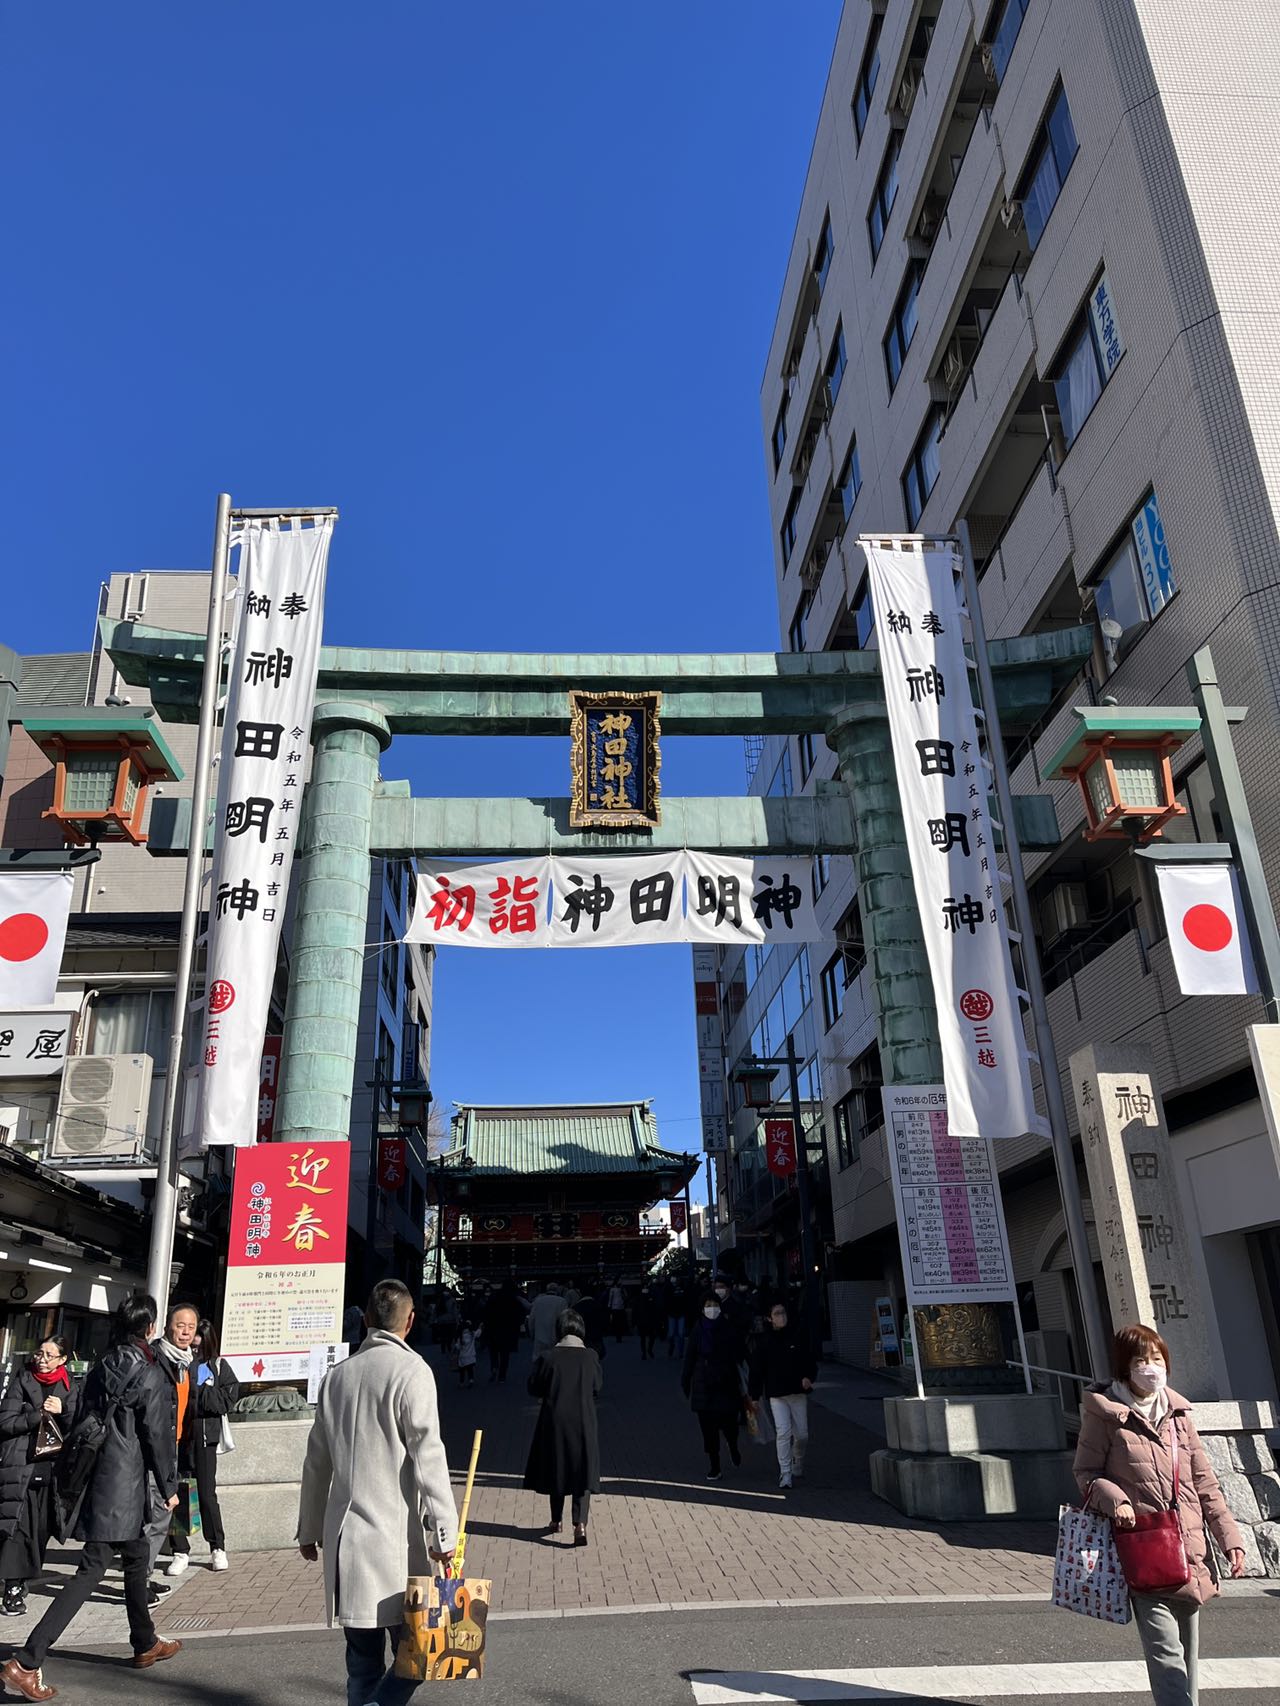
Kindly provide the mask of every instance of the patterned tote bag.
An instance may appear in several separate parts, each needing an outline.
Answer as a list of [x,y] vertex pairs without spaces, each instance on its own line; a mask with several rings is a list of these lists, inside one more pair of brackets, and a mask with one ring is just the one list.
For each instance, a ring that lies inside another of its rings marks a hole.
[[1129,1592],[1108,1519],[1097,1514],[1068,1504],[1061,1507],[1051,1603],[1055,1606],[1094,1618],[1123,1625],[1132,1619]]

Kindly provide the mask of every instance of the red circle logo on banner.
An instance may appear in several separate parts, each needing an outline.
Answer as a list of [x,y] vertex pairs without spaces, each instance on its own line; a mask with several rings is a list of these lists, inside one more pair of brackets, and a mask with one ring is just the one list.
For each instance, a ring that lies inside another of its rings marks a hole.
[[216,980],[211,986],[209,992],[209,1011],[214,1014],[226,1011],[234,1003],[235,997],[234,987],[228,980]]
[[1220,951],[1229,945],[1234,935],[1234,927],[1231,919],[1219,906],[1201,902],[1189,908],[1182,920],[1183,933],[1192,946],[1204,952],[1211,953]]
[[960,999],[959,1006],[964,1017],[974,1022],[981,1022],[991,1017],[994,1010],[994,1000],[985,990],[972,989],[965,992]]
[[43,950],[49,940],[49,929],[43,918],[34,913],[16,913],[0,921],[0,958],[12,962],[21,962],[33,959]]

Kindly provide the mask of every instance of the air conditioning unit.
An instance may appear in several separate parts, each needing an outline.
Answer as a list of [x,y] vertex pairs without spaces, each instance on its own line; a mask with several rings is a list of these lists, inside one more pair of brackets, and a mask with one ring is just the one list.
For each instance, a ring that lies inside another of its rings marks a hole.
[[69,1057],[64,1068],[57,1114],[49,1148],[50,1159],[77,1160],[106,1157],[136,1159],[143,1147],[153,1067],[149,1054],[126,1055],[85,1055]]
[[1074,931],[1086,930],[1090,924],[1085,885],[1078,882],[1057,884],[1047,895],[1043,904],[1042,920],[1047,942],[1053,942]]
[[1017,200],[1005,200],[1001,205],[1000,216],[1005,227],[1012,231],[1020,231],[1023,227],[1023,210],[1021,202]]

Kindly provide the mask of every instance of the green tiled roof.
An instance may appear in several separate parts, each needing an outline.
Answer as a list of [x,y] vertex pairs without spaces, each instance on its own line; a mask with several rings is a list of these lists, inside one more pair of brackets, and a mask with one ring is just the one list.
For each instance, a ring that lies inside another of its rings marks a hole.
[[459,1104],[453,1127],[453,1148],[445,1153],[451,1157],[464,1153],[474,1161],[476,1173],[558,1174],[563,1173],[630,1173],[648,1171],[674,1159],[658,1148],[657,1122],[648,1102],[521,1106]]

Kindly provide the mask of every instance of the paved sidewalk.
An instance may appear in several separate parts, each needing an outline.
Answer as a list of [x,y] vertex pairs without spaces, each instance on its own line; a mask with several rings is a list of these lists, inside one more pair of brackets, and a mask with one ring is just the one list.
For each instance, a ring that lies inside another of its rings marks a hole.
[[[751,1601],[1048,1595],[1054,1533],[1047,1524],[1006,1521],[934,1527],[903,1518],[869,1492],[867,1457],[882,1441],[846,1417],[877,1409],[842,1369],[832,1371],[828,1393],[843,1413],[824,1407],[821,1380],[811,1408],[812,1441],[803,1482],[789,1494],[778,1491],[775,1453],[743,1438],[743,1467],[708,1485],[696,1422],[679,1389],[678,1364],[665,1358],[643,1364],[634,1338],[608,1350],[600,1412],[603,1491],[593,1503],[589,1548],[541,1541],[535,1532],[548,1520],[545,1501],[520,1486],[537,1405],[524,1394],[529,1354],[522,1351],[505,1386],[490,1385],[482,1362],[476,1387],[460,1392],[452,1375],[438,1369],[447,1446],[460,1483],[476,1427],[485,1430],[465,1563],[469,1574],[493,1578],[495,1610],[512,1615]],[[192,1634],[320,1626],[324,1616],[319,1566],[309,1566],[294,1552],[239,1552],[231,1534],[232,1570],[216,1577],[205,1568],[199,1552],[158,1619],[165,1632]],[[73,1642],[123,1639],[123,1612],[114,1605],[93,1604],[70,1633]],[[15,1639],[26,1627],[14,1621],[3,1633]]]

